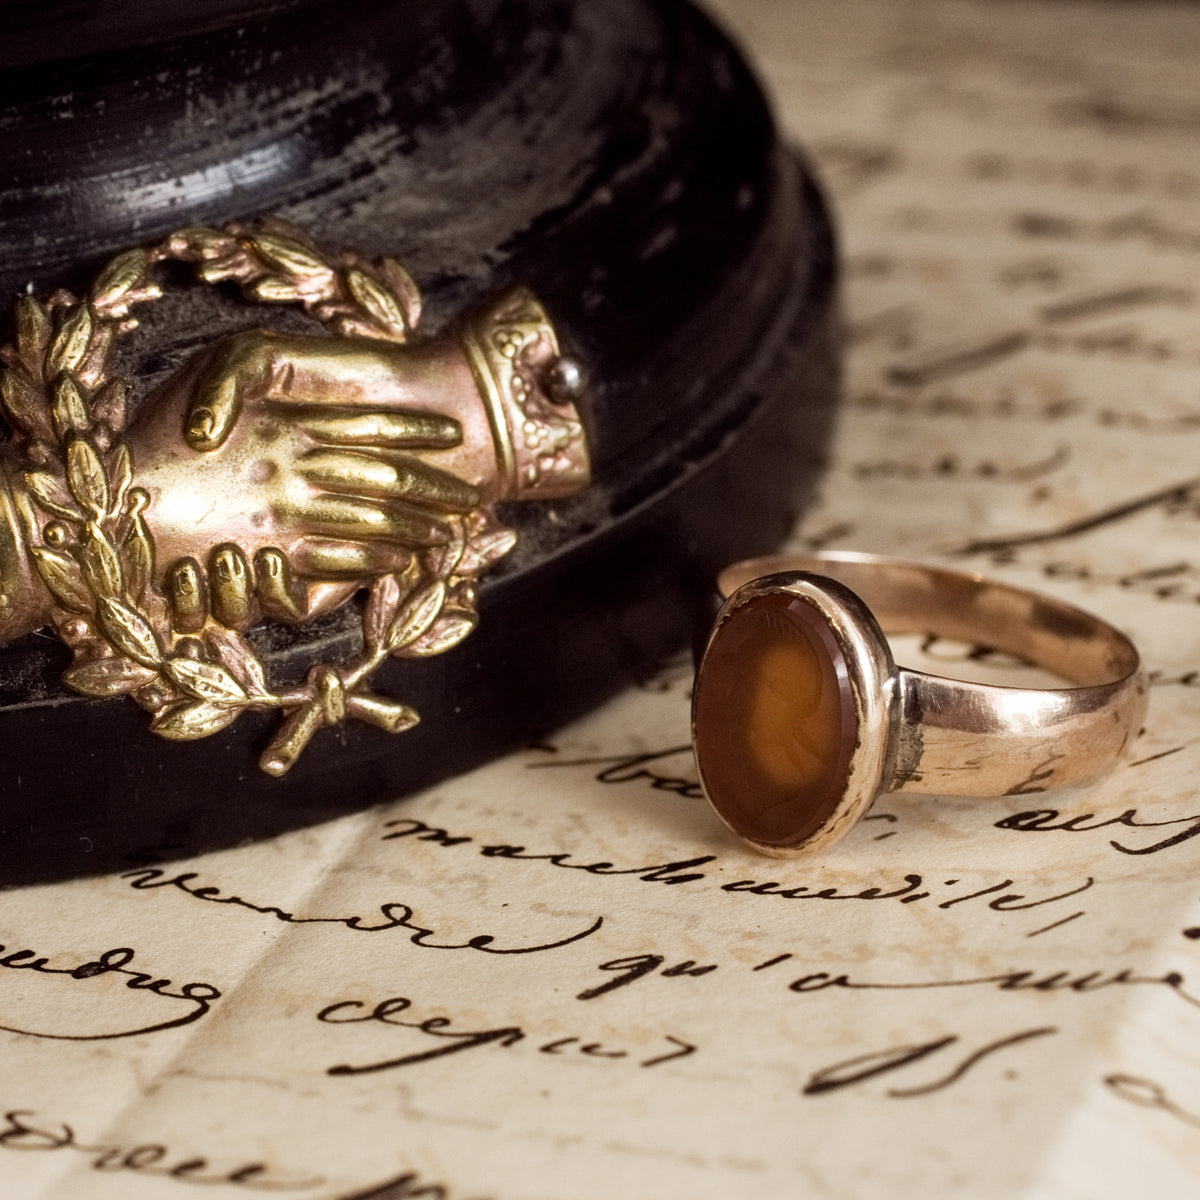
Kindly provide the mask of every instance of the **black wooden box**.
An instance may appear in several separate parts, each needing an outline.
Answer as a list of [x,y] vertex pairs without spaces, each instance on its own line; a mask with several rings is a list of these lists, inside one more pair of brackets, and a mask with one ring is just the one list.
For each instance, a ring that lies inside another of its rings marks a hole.
[[[432,329],[481,298],[518,283],[533,287],[592,378],[591,438],[595,484],[586,497],[505,513],[522,540],[481,588],[479,628],[455,650],[425,661],[390,661],[378,683],[421,710],[422,724],[399,737],[348,723],[323,734],[290,773],[276,780],[255,767],[268,719],[252,714],[207,740],[172,744],[147,733],[145,714],[125,699],[87,700],[59,684],[69,655],[55,640],[36,636],[0,651],[0,884],[96,870],[233,843],[390,798],[481,762],[578,716],[688,644],[707,613],[717,567],[778,545],[815,482],[836,393],[835,267],[829,218],[797,152],[782,145],[761,91],[736,50],[702,13],[680,0],[384,0],[192,0],[53,2],[10,4],[0,50],[0,292],[80,288],[110,255],[183,226],[279,213],[330,246],[396,256],[421,284]],[[138,370],[152,380],[219,328],[260,321],[228,301],[167,310],[143,322]],[[353,605],[311,626],[257,637],[270,671],[295,674],[306,662],[344,657],[361,633]]]

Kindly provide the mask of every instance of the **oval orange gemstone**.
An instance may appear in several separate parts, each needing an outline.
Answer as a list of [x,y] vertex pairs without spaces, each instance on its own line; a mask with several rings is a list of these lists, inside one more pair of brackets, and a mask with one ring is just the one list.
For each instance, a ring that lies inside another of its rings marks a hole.
[[835,812],[847,786],[851,758],[858,740],[858,722],[845,659],[827,622],[814,606],[789,593],[779,592],[751,598],[724,619],[708,647],[696,685],[693,718],[697,759],[704,787],[715,809],[737,834],[753,841],[782,847],[799,844],[818,831]]

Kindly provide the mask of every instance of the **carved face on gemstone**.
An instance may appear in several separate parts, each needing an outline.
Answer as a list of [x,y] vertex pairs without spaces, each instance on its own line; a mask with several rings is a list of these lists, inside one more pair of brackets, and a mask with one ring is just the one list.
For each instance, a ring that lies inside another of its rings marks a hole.
[[[887,676],[856,643],[826,589],[810,594],[795,573],[748,583],[732,595],[718,617],[696,680],[693,704],[693,736],[702,785],[718,814],[734,833],[769,853],[789,853],[823,843],[853,812],[853,820],[873,795],[884,751],[870,735]],[[842,590],[853,608],[862,607],[853,594]]]

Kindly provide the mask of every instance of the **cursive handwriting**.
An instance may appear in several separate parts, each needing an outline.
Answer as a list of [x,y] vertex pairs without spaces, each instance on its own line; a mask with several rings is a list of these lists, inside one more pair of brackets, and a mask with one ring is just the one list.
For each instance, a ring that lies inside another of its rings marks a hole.
[[1117,408],[1083,396],[1055,395],[1047,399],[1018,399],[1011,387],[1002,384],[996,387],[967,391],[944,386],[920,392],[890,389],[865,389],[852,393],[846,401],[850,405],[870,413],[882,413],[916,418],[1009,421],[1027,421],[1050,425],[1061,422],[1086,419],[1103,428],[1121,428],[1143,433],[1187,434],[1200,427],[1200,413],[1193,411],[1177,414],[1132,408]]
[[[569,852],[530,852],[524,846],[501,843],[478,846],[477,853],[483,857],[543,862],[562,869],[582,871],[589,874],[611,876],[636,876],[644,881],[674,885],[691,883],[704,879],[706,874],[693,869],[717,860],[715,855],[705,855],[669,863],[662,863],[633,867],[618,867],[609,861],[577,862]],[[468,835],[451,835],[444,829],[430,825],[416,818],[407,817],[388,820],[384,826],[392,831],[381,836],[382,841],[410,838],[446,847],[474,843],[475,839]]]
[[[777,897],[787,900],[857,901],[896,900],[905,904],[915,903],[931,897],[934,893],[929,890],[917,890],[927,886],[923,876],[916,874],[907,874],[903,885],[889,889],[876,886],[844,891],[835,886],[828,886],[814,890],[807,885],[786,886],[774,881],[737,880],[721,886],[723,892]],[[1096,880],[1089,875],[1081,884],[1051,895],[1030,899],[1022,892],[1007,892],[1015,883],[1010,877],[998,883],[938,902],[937,907],[945,911],[960,904],[989,897],[987,907],[995,912],[1022,911],[1057,902],[1085,892],[1094,886]],[[945,880],[942,886],[951,887],[959,885],[961,880]]]
[[1060,445],[1053,453],[1031,462],[1005,462],[989,457],[981,457],[966,463],[955,453],[942,453],[929,460],[902,459],[895,457],[881,457],[857,461],[849,468],[854,477],[861,480],[878,479],[897,479],[909,482],[926,480],[957,484],[964,479],[1025,484],[1057,471],[1068,462],[1070,455],[1069,447]]
[[657,954],[635,954],[600,964],[598,970],[615,973],[612,979],[578,993],[575,999],[590,1000],[627,985],[655,971],[667,978],[698,977],[708,974],[718,969],[718,964],[697,965],[693,960],[687,960],[662,969],[665,957]]
[[1145,986],[1164,987],[1190,1007],[1200,1008],[1200,998],[1188,990],[1186,977],[1181,972],[1171,971],[1158,975],[1140,975],[1131,968],[1122,968],[1114,971],[1066,969],[1054,969],[1042,972],[1020,969],[967,978],[908,981],[870,981],[854,979],[847,973],[814,972],[797,978],[787,985],[791,993],[806,994],[832,989],[886,991],[933,990],[990,986],[1005,992],[1021,991],[1091,993],[1117,986]]
[[593,776],[598,783],[617,784],[645,781],[652,789],[673,792],[690,798],[705,799],[703,790],[696,778],[678,777],[652,769],[651,765],[675,756],[687,755],[690,764],[692,758],[692,746],[688,744],[639,754],[592,757],[564,760],[547,760],[528,764],[528,770],[600,765],[604,768]]
[[78,1140],[71,1126],[65,1123],[40,1121],[30,1110],[10,1110],[4,1114],[4,1124],[0,1128],[0,1149],[30,1152],[72,1151],[88,1157],[90,1169],[104,1173],[127,1172],[182,1184],[231,1186],[260,1191],[295,1191],[312,1189],[324,1181],[319,1177],[304,1179],[275,1178],[271,1168],[264,1162],[253,1162],[225,1170],[212,1167],[207,1156],[180,1156],[161,1143],[145,1143],[128,1146],[117,1143],[85,1143]]
[[646,882],[658,882],[670,885],[690,883],[705,878],[703,873],[687,873],[690,869],[715,861],[716,856],[706,855],[669,863],[618,869],[612,862],[580,863],[572,861],[573,855],[563,852],[529,852],[522,845],[497,844],[480,847],[482,857],[545,862],[564,869],[578,870],[597,875],[634,875]]
[[[675,885],[695,884],[708,877],[701,868],[717,861],[716,855],[704,855],[669,863],[621,867],[609,861],[577,861],[571,852],[533,852],[520,845],[501,843],[475,846],[475,853],[487,858],[546,863],[553,867],[595,875],[635,877],[642,881]],[[721,891],[733,895],[767,896],[788,900],[843,901],[893,900],[906,905],[928,899],[941,889],[961,886],[960,879],[950,879],[936,885],[917,873],[907,873],[900,884],[885,887],[877,885],[844,890],[835,886],[785,885],[779,882],[742,879],[719,885]],[[937,906],[943,910],[988,897],[987,908],[998,913],[1027,910],[1060,901],[1089,890],[1096,881],[1090,877],[1064,891],[1030,899],[1024,891],[1010,892],[1016,882],[1011,878],[938,901]],[[388,819],[382,841],[410,839],[449,848],[475,843],[470,835],[456,834],[413,817]]]
[[1200,485],[1200,478],[1193,477],[1120,502],[1050,528],[998,537],[972,540],[961,547],[959,553],[963,555],[986,553],[1075,538],[1127,520],[1145,511],[1158,508],[1170,508],[1192,500]]
[[1200,1129],[1200,1114],[1188,1110],[1175,1103],[1160,1084],[1144,1078],[1125,1074],[1116,1073],[1105,1076],[1104,1083],[1114,1095],[1129,1103],[1145,1107],[1157,1108],[1167,1113],[1184,1124]]
[[[1129,161],[1118,158],[1097,160],[1086,156],[1016,154],[990,148],[970,155],[965,165],[972,178],[1008,185],[1016,181],[1026,185],[1095,190],[1121,194],[1134,190],[1172,197],[1193,196],[1200,188],[1200,176],[1177,167],[1173,162],[1167,167]],[[1110,113],[1116,108],[1107,95],[1103,100]],[[1095,119],[1097,102],[1092,100],[1090,118]]]
[[1064,819],[1058,810],[1050,809],[1032,810],[1011,815],[996,822],[995,828],[1025,832],[1084,832],[1119,826],[1132,829],[1159,828],[1181,825],[1188,827],[1143,847],[1131,847],[1113,839],[1108,842],[1112,848],[1126,855],[1147,855],[1175,847],[1200,834],[1200,814],[1156,820],[1140,820],[1137,808],[1131,808],[1116,816],[1105,819],[1089,812]]
[[[1110,586],[1160,603],[1194,605],[1200,603],[1200,571],[1189,561],[1179,560],[1151,565],[1141,569],[1117,574],[1099,570],[1087,561],[1056,558],[1048,561],[1030,560],[1029,565],[1047,580],[1081,582]],[[992,551],[991,561],[998,565],[1025,561],[1018,548]],[[1186,674],[1173,677],[1152,676],[1152,682],[1158,686],[1169,684],[1194,686]]]
[[350,1193],[341,1193],[335,1200],[450,1200],[450,1190],[443,1184],[425,1182],[416,1172],[409,1170],[380,1183],[370,1185],[364,1189],[357,1189]]
[[1200,689],[1200,669],[1189,668],[1184,670],[1169,674],[1159,670],[1149,671],[1150,686],[1155,687],[1179,687],[1187,689]]
[[289,924],[326,924],[339,925],[356,932],[375,933],[401,929],[410,932],[409,942],[426,949],[447,950],[470,950],[499,955],[529,954],[556,949],[583,940],[598,931],[604,922],[600,915],[586,928],[561,939],[524,946],[510,947],[496,946],[494,934],[477,934],[463,942],[444,943],[428,940],[437,936],[433,928],[422,926],[414,921],[414,910],[406,904],[391,902],[379,905],[379,916],[299,916],[277,906],[256,904],[236,895],[224,895],[216,885],[192,886],[199,877],[197,872],[183,872],[173,876],[157,868],[144,868],[124,873],[121,878],[129,879],[131,888],[140,891],[172,887],[197,900],[247,909]]
[[111,1040],[159,1032],[192,1024],[207,1014],[213,1002],[221,997],[221,991],[207,983],[188,983],[174,990],[173,981],[129,968],[136,952],[131,948],[119,947],[105,951],[95,959],[72,966],[50,966],[50,960],[30,948],[4,953],[8,948],[0,944],[0,969],[33,971],[40,974],[59,976],[82,982],[108,975],[125,976],[127,988],[147,992],[165,999],[186,1001],[191,1009],[172,1019],[133,1028],[97,1034],[70,1034],[34,1029],[7,1023],[0,1024],[1,1031],[52,1040],[81,1041]]
[[1029,662],[984,643],[963,643],[934,634],[925,634],[920,638],[919,649],[922,656],[934,662],[946,664],[975,663],[1001,667],[1011,670],[1031,668]]
[[[920,991],[980,987],[992,987],[1003,992],[1068,992],[1082,995],[1121,986],[1149,986],[1166,988],[1186,1005],[1200,1009],[1200,997],[1190,990],[1185,975],[1175,970],[1156,975],[1143,975],[1127,967],[1114,970],[1059,968],[1036,970],[1018,968],[985,975],[954,979],[931,979],[890,981],[857,979],[848,973],[825,970],[812,971],[791,980],[786,988],[795,995],[830,991]],[[583,989],[575,998],[583,1001],[592,1000],[651,976],[699,979],[721,969],[721,964],[709,963],[698,965],[690,959],[663,970],[666,955],[647,953],[626,956],[599,964],[597,968],[612,977]],[[756,974],[796,960],[792,952],[782,952],[751,968]]]
[[[960,1035],[949,1035],[926,1042],[889,1048],[854,1056],[815,1071],[802,1089],[803,1095],[818,1095],[865,1083],[882,1075],[906,1068],[959,1043]],[[1047,1026],[1023,1031],[994,1040],[969,1053],[947,1074],[929,1083],[903,1088],[890,1088],[885,1094],[891,1098],[914,1098],[945,1089],[960,1081],[979,1062],[997,1052],[1034,1039],[1056,1034],[1057,1027]]]
[[[438,1016],[417,1020],[406,1019],[399,1014],[409,1014],[413,1002],[405,997],[392,997],[370,1006],[358,1000],[341,1000],[325,1007],[316,1015],[319,1022],[335,1025],[373,1023],[416,1030],[434,1040],[434,1045],[404,1055],[355,1066],[343,1064],[327,1068],[330,1076],[356,1076],[416,1065],[488,1045],[510,1047],[526,1040],[529,1036],[521,1026],[513,1025],[477,1030],[454,1029],[450,1018]],[[594,1059],[618,1060],[632,1058],[629,1050],[611,1047],[576,1036],[557,1036],[536,1047],[539,1053],[553,1056],[575,1053]],[[635,1064],[643,1069],[693,1054],[697,1047],[668,1033],[664,1039],[671,1047]]]

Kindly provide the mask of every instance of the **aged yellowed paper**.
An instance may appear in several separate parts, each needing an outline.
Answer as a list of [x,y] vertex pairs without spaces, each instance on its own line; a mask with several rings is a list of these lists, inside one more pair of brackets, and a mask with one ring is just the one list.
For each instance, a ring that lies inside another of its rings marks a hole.
[[[1029,788],[998,800],[882,799],[848,838],[814,860],[768,861],[733,842],[702,801],[687,743],[690,663],[681,660],[553,740],[418,796],[263,844],[90,880],[0,893],[0,1194],[7,1200],[118,1200],[192,1195],[457,1200],[1026,1198],[1044,1200],[1195,1194],[1200,1168],[1200,442],[1200,11],[1182,5],[860,0],[722,0],[718,8],[763,68],[784,125],[809,148],[839,215],[847,282],[848,363],[844,411],[819,501],[794,532],[793,546],[854,548],[962,565],[1098,611],[1137,639],[1155,679],[1149,715],[1130,760],[1106,780],[1061,794]],[[976,648],[910,640],[901,657],[932,670],[1022,680],[1024,669]]]

